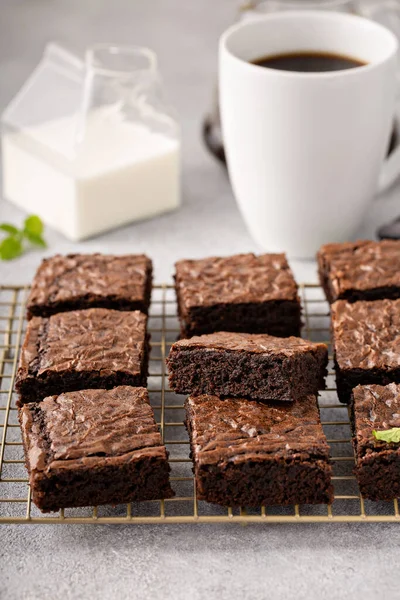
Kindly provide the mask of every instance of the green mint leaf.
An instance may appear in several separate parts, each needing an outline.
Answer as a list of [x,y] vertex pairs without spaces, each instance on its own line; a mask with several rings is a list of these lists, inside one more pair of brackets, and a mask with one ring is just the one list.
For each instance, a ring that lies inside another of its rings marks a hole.
[[400,443],[400,427],[397,427],[381,431],[373,430],[373,434],[375,439],[389,443]]
[[22,246],[21,242],[18,238],[13,236],[9,236],[3,240],[0,244],[0,256],[2,260],[10,260],[16,258],[22,254]]
[[12,224],[6,223],[0,224],[0,231],[3,231],[9,234],[0,244],[0,260],[10,260],[19,256],[27,249],[23,242],[25,238],[31,245],[43,248],[47,247],[46,243],[42,235],[44,228],[42,221],[37,215],[30,215],[25,219],[23,229],[20,230]]
[[29,215],[24,222],[24,235],[33,234],[39,236],[41,236],[43,232],[44,228],[43,224],[41,220],[38,216],[34,215]]
[[25,236],[29,241],[31,244],[44,248],[48,247],[45,241],[42,236],[37,234],[26,231],[25,232]]
[[17,235],[20,233],[18,229],[14,226],[10,224],[6,223],[2,223],[4,224],[0,224],[0,230],[10,234],[13,235]]

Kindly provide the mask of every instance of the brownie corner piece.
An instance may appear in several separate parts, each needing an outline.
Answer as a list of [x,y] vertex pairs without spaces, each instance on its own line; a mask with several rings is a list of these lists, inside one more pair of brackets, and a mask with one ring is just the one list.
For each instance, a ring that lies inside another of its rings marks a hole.
[[120,385],[145,386],[147,379],[149,348],[146,330],[147,316],[139,311],[122,311],[99,308],[58,313],[46,318],[34,317],[29,321],[25,338],[22,348],[15,386],[19,396],[19,404],[41,400],[47,396],[88,388],[111,388]]
[[400,385],[392,383],[384,386],[374,384],[358,386],[352,391],[352,417],[353,443],[356,461],[355,474],[363,497],[377,501],[389,501],[400,497],[400,443],[388,443],[375,438],[373,431],[383,431],[396,427],[400,427]]
[[246,400],[230,399],[223,400],[215,396],[190,396],[186,402],[186,424],[189,434],[195,478],[197,499],[227,506],[251,506],[329,503],[333,502],[332,471],[328,446],[320,420],[316,396],[310,396],[301,403],[272,404],[268,405]]
[[175,284],[181,328],[181,337],[187,337],[220,331],[235,331],[253,333],[266,333],[282,337],[301,334],[301,307],[297,285],[284,254],[265,254],[257,256],[250,253],[224,257],[212,257],[194,260],[181,260],[176,263]]
[[327,244],[321,247],[317,255],[318,268],[320,281],[328,301],[332,303],[340,299],[345,299],[350,302],[361,300],[395,299],[400,297],[400,240],[383,240],[379,242],[367,240],[360,240],[355,242],[333,243]]
[[339,399],[345,403],[349,403],[351,396],[351,390],[358,385],[376,384],[385,385],[392,382],[400,383],[400,299],[392,300],[385,300],[348,302],[340,299],[331,305],[332,324],[332,336],[337,387]]
[[85,390],[48,397],[40,403],[32,403],[22,406],[19,411],[25,455],[33,501],[43,512],[55,511],[61,508],[123,503],[127,502],[168,498],[174,495],[170,485],[168,455],[155,422],[146,389],[123,386],[108,390]]
[[35,275],[27,302],[27,319],[37,316],[47,317],[58,312],[97,307],[131,311],[138,310],[147,314],[150,302],[152,281],[152,261],[145,255],[127,255],[119,256],[98,254],[81,254],[57,255],[43,260]]
[[327,345],[293,337],[285,338],[276,337],[265,334],[255,334],[228,332],[217,332],[180,340],[172,345],[167,361],[170,386],[176,393],[197,395],[204,394],[245,398],[262,401],[276,400],[281,401],[301,400],[309,394],[317,394],[319,390],[325,388],[326,369],[328,362],[328,350]]

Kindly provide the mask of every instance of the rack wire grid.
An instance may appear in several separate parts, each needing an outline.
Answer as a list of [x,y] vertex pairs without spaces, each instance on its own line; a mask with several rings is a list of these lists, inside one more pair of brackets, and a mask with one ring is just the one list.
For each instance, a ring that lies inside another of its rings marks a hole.
[[[225,508],[197,500],[189,451],[189,440],[184,424],[183,397],[169,390],[165,362],[169,348],[178,336],[175,294],[172,285],[154,285],[152,303],[149,315],[149,330],[151,334],[150,372],[148,386],[152,405],[165,443],[170,454],[171,480],[176,496],[170,499],[120,505],[65,509],[55,513],[42,514],[32,503],[25,465],[20,431],[17,418],[16,395],[13,390],[21,343],[25,329],[25,302],[29,287],[0,286],[0,430],[1,437],[0,456],[0,523],[46,523],[57,524],[98,523],[109,524],[114,523],[137,524],[142,523],[235,523],[368,522],[394,522],[400,520],[398,502],[372,502],[361,498],[353,472],[354,460],[347,407],[338,402],[331,358],[326,390],[320,393],[319,402],[322,422],[331,450],[333,465],[334,501],[332,505],[271,506],[257,508]],[[330,329],[329,308],[318,285],[302,284],[300,288],[302,297],[304,320],[303,336],[316,341],[328,342]]]

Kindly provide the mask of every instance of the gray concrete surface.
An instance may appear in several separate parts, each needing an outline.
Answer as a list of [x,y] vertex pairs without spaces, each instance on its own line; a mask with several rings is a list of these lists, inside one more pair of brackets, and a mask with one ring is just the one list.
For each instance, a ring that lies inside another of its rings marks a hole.
[[[211,526],[1,526],[0,531],[0,599],[67,599],[182,599],[255,600],[267,598],[280,599],[394,599],[399,597],[400,577],[398,573],[400,530],[397,525],[377,525]],[[178,213],[124,228],[79,245],[70,243],[54,232],[47,231],[49,246],[47,253],[33,252],[13,262],[0,264],[1,283],[28,282],[43,255],[80,249],[109,252],[146,251],[155,259],[157,281],[167,281],[171,275],[173,261],[180,257],[257,250],[247,233],[235,205],[225,173],[204,150],[199,133],[201,118],[208,104],[216,68],[217,39],[220,33],[232,20],[235,10],[234,0],[4,0],[0,0],[0,111],[7,104],[39,59],[46,41],[57,40],[79,53],[89,42],[108,41],[149,45],[157,51],[168,92],[181,117],[184,147],[184,205]],[[375,201],[359,235],[371,235],[377,225],[399,212],[398,188],[394,188],[384,200]],[[6,201],[0,201],[0,220],[18,221],[24,216]],[[293,262],[298,279],[315,279],[315,264]]]

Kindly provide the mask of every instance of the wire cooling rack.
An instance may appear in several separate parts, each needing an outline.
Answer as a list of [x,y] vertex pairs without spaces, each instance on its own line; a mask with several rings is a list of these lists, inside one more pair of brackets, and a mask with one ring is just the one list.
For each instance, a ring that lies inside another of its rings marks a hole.
[[[22,444],[13,389],[21,342],[25,328],[25,303],[28,287],[0,286],[0,432],[1,436],[0,457],[0,523],[50,523],[54,524],[77,523],[210,523],[345,522],[400,521],[398,502],[372,502],[361,498],[353,473],[354,461],[347,408],[338,402],[332,369],[329,373],[326,390],[320,394],[319,401],[323,426],[330,445],[333,462],[334,503],[330,505],[273,506],[254,508],[223,508],[197,500],[189,455],[188,437],[184,425],[183,398],[169,390],[165,367],[165,358],[178,333],[174,289],[167,285],[154,286],[149,322],[151,337],[150,373],[148,384],[152,405],[165,443],[170,454],[171,478],[176,495],[173,499],[120,505],[61,510],[57,513],[42,514],[32,503],[24,461]],[[303,283],[301,287],[305,323],[303,335],[311,340],[328,342],[329,337],[329,309],[320,287]]]

